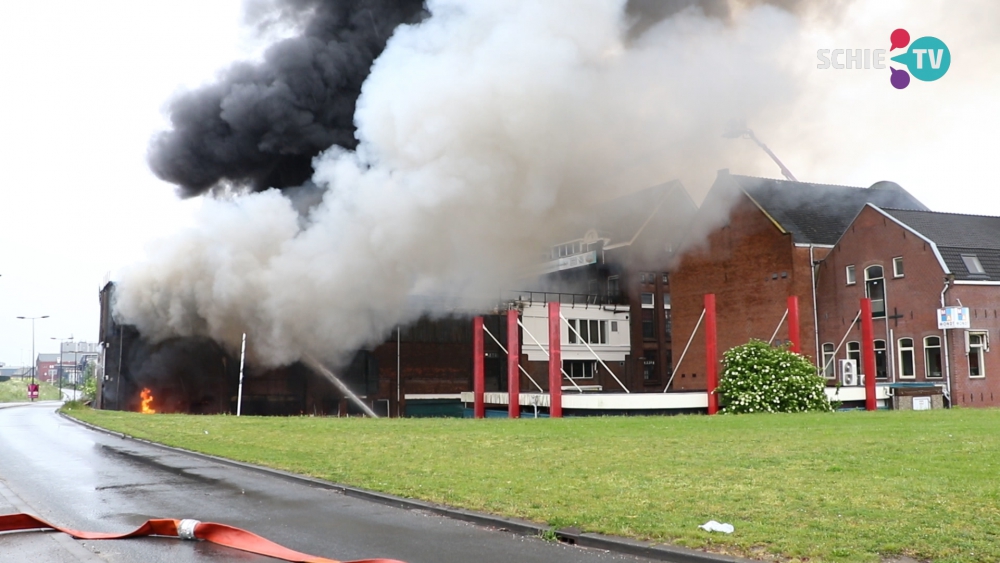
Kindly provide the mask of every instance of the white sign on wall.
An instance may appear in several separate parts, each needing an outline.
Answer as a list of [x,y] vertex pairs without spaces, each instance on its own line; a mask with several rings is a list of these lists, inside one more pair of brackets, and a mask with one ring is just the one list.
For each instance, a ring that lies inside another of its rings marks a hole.
[[962,328],[966,329],[970,328],[969,308],[965,307],[945,307],[937,310],[938,326],[939,329],[949,329]]

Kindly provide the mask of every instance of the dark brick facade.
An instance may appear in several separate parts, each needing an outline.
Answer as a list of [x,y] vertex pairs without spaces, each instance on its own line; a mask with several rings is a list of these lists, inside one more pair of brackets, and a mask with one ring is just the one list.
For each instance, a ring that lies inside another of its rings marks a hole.
[[[683,257],[671,275],[673,307],[673,356],[676,369],[671,390],[700,390],[706,388],[705,369],[704,325],[700,328],[679,368],[676,364],[703,310],[703,295],[711,293],[716,295],[718,347],[720,358],[723,351],[755,338],[767,341],[777,328],[786,308],[788,296],[796,295],[799,299],[802,353],[813,358],[815,347],[809,247],[796,247],[790,234],[784,232],[745,195],[739,195],[726,223],[712,231],[704,242],[690,249]],[[789,337],[787,321],[777,333],[776,339],[786,342]],[[814,259],[821,260],[829,249],[816,247],[812,249]]]

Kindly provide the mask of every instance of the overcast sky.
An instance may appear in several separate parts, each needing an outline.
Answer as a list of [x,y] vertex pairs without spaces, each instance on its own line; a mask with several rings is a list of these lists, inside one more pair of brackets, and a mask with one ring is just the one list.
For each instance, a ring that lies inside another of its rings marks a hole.
[[[163,108],[172,93],[207,82],[230,61],[259,54],[263,42],[242,27],[241,0],[101,0],[94,2],[55,0],[48,2],[0,2],[0,166],[3,184],[0,190],[0,361],[10,366],[31,363],[31,323],[15,317],[50,315],[36,324],[36,353],[58,351],[56,339],[98,340],[98,291],[107,277],[142,255],[145,244],[187,225],[199,200],[177,200],[173,187],[157,180],[146,168],[145,154],[149,136],[166,125]],[[1000,27],[1000,2],[856,1],[836,21],[817,19],[807,24],[800,53],[786,63],[802,70],[804,96],[764,130],[749,124],[802,181],[865,186],[880,180],[896,181],[934,210],[1000,215],[1000,197],[993,183],[1000,136],[999,68],[1000,44],[994,34]],[[933,84],[914,80],[908,89],[898,92],[889,85],[889,70],[817,70],[817,48],[887,48],[892,29],[906,27],[914,38],[933,34],[949,45],[953,59],[948,75]],[[749,140],[732,142],[734,161],[753,152],[755,167],[731,171],[780,178],[777,168]],[[698,170],[683,180],[697,201],[712,182],[716,170]]]

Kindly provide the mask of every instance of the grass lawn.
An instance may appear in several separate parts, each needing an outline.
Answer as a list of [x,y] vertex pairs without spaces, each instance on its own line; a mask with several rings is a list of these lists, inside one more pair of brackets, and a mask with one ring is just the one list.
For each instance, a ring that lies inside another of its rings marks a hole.
[[[1000,561],[1000,410],[977,409],[778,415],[635,417],[520,420],[273,418],[219,416],[145,415],[74,408],[71,415],[105,427],[155,441],[397,495],[591,531],[783,561],[877,561],[900,554],[937,561]],[[712,519],[736,526],[733,535],[703,533],[696,526]]]
[[[22,380],[19,378],[13,378],[7,381],[0,382],[0,403],[17,402],[25,402],[29,401],[27,394],[27,386],[31,379]],[[48,383],[38,381],[39,385],[39,400],[58,400],[61,398],[58,388]]]

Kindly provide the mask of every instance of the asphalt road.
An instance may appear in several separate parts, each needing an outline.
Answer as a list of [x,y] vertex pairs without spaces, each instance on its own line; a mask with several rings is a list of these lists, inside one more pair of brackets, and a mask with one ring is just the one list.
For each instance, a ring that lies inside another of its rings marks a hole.
[[[332,491],[162,449],[83,428],[56,415],[57,402],[0,408],[0,513],[29,512],[58,525],[89,531],[120,532],[131,530],[150,518],[191,518],[241,527],[296,550],[324,557],[346,561],[376,557],[394,558],[410,563],[578,563],[640,562],[645,560],[536,539],[485,528],[417,510],[407,510],[361,500]],[[269,562],[274,560],[204,543],[158,538],[107,541],[75,541],[61,534],[35,532],[0,535],[0,562],[62,563],[67,562]]]

